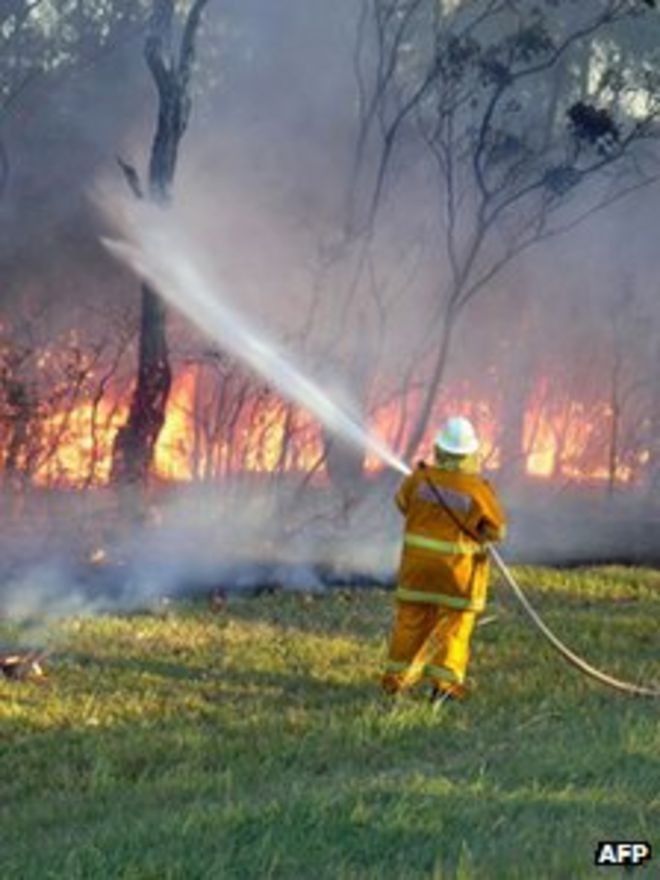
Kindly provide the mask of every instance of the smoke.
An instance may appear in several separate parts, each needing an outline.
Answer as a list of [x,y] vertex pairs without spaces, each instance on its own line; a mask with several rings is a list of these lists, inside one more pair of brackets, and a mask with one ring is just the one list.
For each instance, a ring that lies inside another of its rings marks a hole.
[[[451,272],[442,247],[437,181],[427,155],[407,141],[394,157],[392,181],[370,240],[351,239],[351,208],[365,194],[353,177],[358,117],[354,51],[360,3],[350,0],[233,0],[209,6],[202,38],[190,128],[182,142],[172,206],[166,217],[137,204],[128,208],[134,226],[109,226],[88,196],[101,178],[103,199],[115,209],[127,194],[114,158],[119,154],[144,176],[156,112],[153,86],[141,57],[141,37],[124,44],[51,91],[29,94],[4,126],[12,166],[9,188],[0,202],[2,294],[0,319],[11,328],[12,340],[40,351],[73,327],[83,345],[115,330],[111,312],[137,317],[138,279],[102,249],[99,238],[118,234],[152,259],[161,257],[211,283],[213,296],[269,341],[338,404],[357,428],[409,382],[414,397],[425,390],[441,327],[433,318]],[[524,254],[472,301],[458,323],[434,421],[475,400],[469,412],[481,432],[502,431],[503,468],[493,474],[512,519],[508,556],[532,561],[605,558],[647,558],[655,511],[641,504],[641,486],[620,482],[610,498],[603,478],[586,490],[571,477],[573,425],[596,420],[604,428],[590,435],[588,459],[607,467],[613,399],[620,407],[619,458],[634,474],[657,429],[658,306],[657,257],[658,199],[651,187],[569,233]],[[356,572],[383,582],[393,575],[400,524],[390,501],[394,480],[380,491],[357,485],[347,511],[345,498],[314,490],[297,496],[300,475],[273,487],[267,478],[231,492],[182,489],[159,506],[162,521],[123,528],[114,522],[94,535],[89,511],[72,500],[68,528],[55,511],[48,521],[48,540],[27,539],[4,528],[2,605],[13,615],[86,613],[148,605],[159,597],[224,585],[250,590],[279,584],[312,590]],[[521,431],[549,436],[567,465],[550,483],[510,479],[512,448],[520,457]],[[190,324],[191,315],[171,319],[169,337],[175,373],[208,349],[208,337]],[[33,364],[30,375],[46,400],[52,375]],[[128,347],[120,365],[123,378],[134,371],[135,349]],[[539,423],[524,419],[532,404],[544,414]],[[373,171],[378,152],[367,151],[363,162]],[[106,554],[97,563],[88,561],[97,549]]]
[[364,495],[349,514],[328,500],[326,493],[308,494],[302,503],[295,486],[270,488],[267,480],[247,480],[224,484],[221,490],[190,486],[161,499],[145,522],[128,522],[115,505],[100,497],[83,501],[73,495],[59,499],[58,515],[50,523],[48,532],[38,544],[32,536],[5,530],[0,541],[0,613],[14,620],[30,621],[158,608],[163,599],[195,595],[206,596],[216,591],[248,595],[266,590],[317,591],[344,584],[389,584],[398,552],[396,519],[390,505],[384,506],[379,492]]
[[166,216],[155,207],[141,207],[132,214],[125,211],[120,215],[120,231],[124,238],[120,240],[105,239],[106,247],[150,283],[166,300],[223,349],[233,355],[271,384],[284,396],[316,416],[323,425],[339,438],[377,456],[386,464],[403,474],[407,472],[406,465],[377,437],[373,435],[329,394],[293,363],[291,358],[279,352],[266,333],[256,331],[239,312],[225,301],[223,282],[214,281],[201,270],[202,257],[172,224],[172,215]]
[[[175,190],[177,217],[202,252],[214,255],[229,292],[239,291],[241,309],[283,337],[305,333],[309,356],[319,368],[334,355],[334,380],[359,401],[355,348],[359,347],[389,393],[416,356],[425,357],[435,341],[423,342],[438,294],[447,281],[447,265],[442,257],[432,174],[418,155],[408,166],[401,156],[396,187],[385,207],[369,255],[370,269],[356,291],[351,291],[359,256],[345,242],[357,126],[354,50],[359,3],[249,1],[209,8],[200,46],[199,73],[190,129],[183,140]],[[71,304],[136,303],[135,284],[98,246],[99,222],[84,199],[99,173],[120,189],[126,187],[114,160],[117,153],[144,171],[157,108],[137,37],[74,78],[55,85],[57,101],[34,95],[9,134],[15,158],[11,189],[1,204],[8,232],[2,240],[5,287],[25,297],[26,279],[34,296],[49,303],[48,321],[66,321]],[[586,343],[603,352],[613,303],[627,273],[642,299],[653,305],[654,230],[657,222],[657,203],[651,191],[532,253],[498,279],[465,315],[457,332],[446,382],[464,381],[485,386],[484,395],[505,392],[521,372],[542,373],[579,360]],[[495,365],[498,387],[492,392],[485,378]]]

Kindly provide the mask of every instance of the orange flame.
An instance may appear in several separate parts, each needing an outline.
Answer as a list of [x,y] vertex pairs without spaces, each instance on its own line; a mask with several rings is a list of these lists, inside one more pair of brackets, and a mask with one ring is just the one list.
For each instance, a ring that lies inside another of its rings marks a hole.
[[[164,424],[155,450],[154,475],[166,481],[188,481],[232,473],[308,472],[316,467],[318,478],[324,479],[322,432],[312,416],[271,394],[253,397],[250,408],[237,421],[231,436],[209,437],[200,425],[201,417],[210,405],[204,391],[202,368],[185,368],[173,383]],[[44,419],[41,424],[40,451],[32,471],[34,482],[39,485],[63,485],[74,488],[108,483],[110,474],[113,439],[127,415],[126,402],[104,398],[95,406],[88,401]],[[611,415],[604,403],[591,407],[588,415],[582,403],[566,399],[553,410],[544,405],[545,395],[533,395],[525,419],[521,443],[528,475],[547,478],[564,477],[575,481],[604,480],[610,478],[605,449],[596,454],[590,447],[593,437]],[[491,402],[471,396],[467,387],[458,394],[444,396],[434,411],[439,423],[449,412],[468,416],[478,425],[486,466],[497,470],[502,458],[499,445],[500,425]],[[391,444],[405,445],[409,431],[410,416],[415,413],[419,401],[415,394],[393,399],[374,410],[369,426],[373,434]],[[372,452],[365,455],[365,472],[373,474],[383,469],[383,464]],[[635,476],[630,466],[618,465],[615,480],[628,483]],[[434,431],[430,428],[419,447],[421,455],[432,447]],[[643,464],[643,452],[637,458]]]

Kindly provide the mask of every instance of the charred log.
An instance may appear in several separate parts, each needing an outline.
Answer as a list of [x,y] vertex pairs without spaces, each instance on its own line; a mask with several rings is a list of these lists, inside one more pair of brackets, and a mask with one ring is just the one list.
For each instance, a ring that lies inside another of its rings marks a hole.
[[24,680],[31,677],[41,678],[45,675],[42,665],[43,660],[47,655],[48,651],[36,650],[0,650],[0,672],[8,679],[15,681]]

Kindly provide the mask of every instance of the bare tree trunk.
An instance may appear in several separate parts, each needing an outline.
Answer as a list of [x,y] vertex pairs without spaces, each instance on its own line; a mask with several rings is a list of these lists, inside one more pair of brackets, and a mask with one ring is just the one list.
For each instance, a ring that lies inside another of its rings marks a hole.
[[28,440],[30,423],[33,417],[34,403],[25,385],[18,379],[11,378],[7,383],[6,389],[8,408],[11,413],[11,431],[4,463],[4,479],[9,487],[13,489],[23,489],[27,480],[26,463],[21,466],[19,462],[21,454],[25,452]]
[[[148,196],[154,201],[166,204],[169,200],[175,174],[180,142],[188,123],[190,112],[190,81],[195,55],[196,38],[203,10],[209,0],[195,0],[186,18],[177,59],[173,50],[174,0],[154,0],[149,32],[145,44],[145,59],[155,82],[159,101],[158,120],[150,158]],[[137,380],[126,424],[118,431],[113,448],[112,481],[124,485],[145,485],[157,440],[163,425],[172,378],[166,334],[167,313],[164,303],[148,285],[143,285],[142,293]],[[133,168],[120,161],[128,182],[136,197],[142,197],[142,188],[137,174]]]
[[166,326],[166,314],[164,305],[145,284],[142,288],[141,318],[138,360],[138,375],[127,422],[117,433],[113,449],[112,480],[119,483],[134,484],[144,483],[147,477],[157,439],[164,422],[166,406],[171,384],[171,374],[165,330]]

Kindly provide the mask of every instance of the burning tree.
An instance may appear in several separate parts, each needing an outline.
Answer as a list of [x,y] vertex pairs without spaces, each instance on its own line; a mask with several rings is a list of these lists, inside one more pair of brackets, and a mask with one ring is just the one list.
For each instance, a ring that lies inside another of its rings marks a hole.
[[416,360],[429,374],[406,444],[405,456],[414,454],[427,428],[445,372],[456,324],[466,308],[526,249],[568,230],[658,176],[647,143],[657,135],[660,94],[656,47],[635,55],[625,50],[632,30],[660,28],[660,22],[644,3],[616,0],[576,4],[558,1],[545,9],[501,0],[438,3],[433,0],[365,0],[357,49],[362,118],[356,158],[364,180],[375,142],[377,159],[362,229],[370,236],[378,213],[408,164],[424,158],[432,175],[438,231],[433,242],[446,269],[434,292],[435,307],[426,324]]
[[[175,0],[154,0],[148,35],[145,44],[145,58],[157,89],[159,103],[158,120],[150,156],[147,196],[158,203],[166,203],[171,195],[181,140],[187,128],[191,107],[191,79],[195,61],[197,36],[203,12],[209,0],[195,0],[184,19],[182,36],[176,51],[174,46]],[[143,285],[142,293],[137,380],[126,424],[117,432],[113,452],[113,480],[123,484],[142,483],[146,480],[157,439],[164,422],[166,407],[171,385],[171,375],[166,334],[166,312],[164,304],[148,285]],[[135,196],[142,199],[145,192],[135,169],[120,159],[120,164]]]
[[[660,406],[636,418],[654,392],[647,363],[624,347],[631,316],[624,310],[612,329],[607,314],[594,321],[585,309],[572,320],[577,295],[563,311],[565,296],[548,313],[511,272],[498,296],[478,297],[525,248],[568,227],[650,177],[645,160],[641,172],[632,166],[653,128],[655,91],[651,47],[636,48],[641,21],[632,4],[609,4],[610,18],[590,4],[556,4],[544,13],[516,13],[513,3],[430,4],[427,2],[364,3],[358,50],[363,112],[358,158],[359,182],[376,187],[365,213],[338,244],[337,216],[320,228],[314,201],[309,226],[324,237],[307,291],[313,300],[286,342],[333,395],[398,449],[403,449],[440,414],[458,406],[478,423],[492,467],[519,466],[521,472],[564,480],[638,483],[657,471],[654,428]],[[57,281],[46,263],[40,296],[61,306],[27,322],[38,333],[23,340],[20,315],[3,314],[0,341],[0,448],[6,484],[88,488],[114,480],[141,483],[149,468],[156,480],[223,480],[249,470],[257,479],[333,485],[348,501],[380,464],[346,445],[223,352],[200,354],[198,337],[182,357],[183,324],[172,325],[166,340],[164,307],[150,289],[143,289],[137,385],[129,361],[139,322],[112,291],[125,323],[109,319],[109,301],[99,305],[105,320],[101,328],[61,308],[67,288],[85,290],[90,276],[72,274],[102,264],[94,250],[87,265],[79,233],[70,259],[58,248],[56,264],[67,268]],[[93,9],[100,13],[96,26],[119,37],[150,16],[148,53],[162,109],[146,180],[124,160],[119,161],[134,196],[165,203],[170,199],[180,144],[190,111],[189,88],[197,29],[191,4],[116,3],[62,4],[51,17],[49,64],[37,67],[45,21],[38,14],[53,4],[32,3],[22,26],[26,61],[42,74],[68,70],[110,44],[90,26]],[[39,235],[22,235],[2,294],[25,303],[38,276]],[[477,300],[480,326],[459,384],[444,369],[459,317]],[[425,196],[420,200],[420,219],[387,209],[419,169],[424,169]],[[419,334],[420,316],[411,314],[409,294],[434,285],[432,311],[423,303],[424,334],[413,357],[407,345]],[[17,2],[0,16],[14,50],[19,29]],[[184,45],[174,37],[188,33],[191,54],[184,66]],[[20,101],[20,79],[14,80],[18,104],[29,111],[38,102]],[[541,340],[557,340],[549,357]],[[507,364],[518,366],[516,383]]]
[[[5,195],[12,180],[12,141],[25,125],[24,118],[48,101],[53,91],[91,67],[137,32],[144,25],[144,2],[94,0],[84,3],[51,3],[46,0],[6,0],[0,10],[0,33],[4,42],[0,63],[0,195]],[[98,356],[95,342],[89,341],[89,351],[83,352],[80,342],[64,342],[58,358],[53,356],[54,342],[40,339],[46,309],[29,309],[23,301],[29,285],[25,276],[20,279],[22,293],[15,295],[13,280],[22,273],[12,266],[3,266],[4,285],[0,297],[8,306],[0,321],[0,426],[4,485],[18,489],[42,475],[56,458],[57,446],[69,433],[76,399],[89,379],[89,362]],[[22,224],[3,237],[4,253],[16,266],[21,258],[33,269],[31,254],[26,253],[32,243]],[[22,250],[14,251],[18,237]],[[23,306],[28,315],[17,314]],[[60,368],[65,375],[61,386]]]
[[9,490],[24,490],[30,485],[84,488],[104,483],[108,477],[110,448],[109,437],[121,418],[126,380],[121,374],[120,363],[134,335],[131,317],[105,310],[102,323],[90,308],[78,308],[76,315],[85,329],[84,335],[74,328],[63,326],[57,329],[52,309],[23,302],[23,315],[15,314],[11,325],[0,324],[0,447],[3,469],[0,486]]

